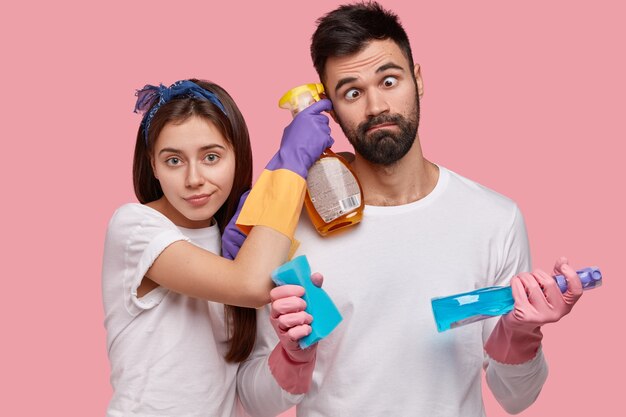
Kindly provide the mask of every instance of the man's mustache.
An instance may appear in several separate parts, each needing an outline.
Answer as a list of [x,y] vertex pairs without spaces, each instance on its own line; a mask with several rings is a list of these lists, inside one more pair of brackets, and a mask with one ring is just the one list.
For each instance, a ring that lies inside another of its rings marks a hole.
[[384,114],[375,116],[370,119],[363,122],[358,126],[358,132],[363,136],[371,128],[381,124],[392,123],[399,125],[401,125],[404,120],[402,116],[398,115],[388,114]]

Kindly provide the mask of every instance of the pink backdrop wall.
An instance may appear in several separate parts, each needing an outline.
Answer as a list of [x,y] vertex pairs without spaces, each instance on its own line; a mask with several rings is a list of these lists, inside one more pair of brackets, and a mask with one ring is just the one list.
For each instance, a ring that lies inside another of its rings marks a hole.
[[[0,416],[37,415],[103,416],[110,393],[100,294],[101,254],[106,223],[116,206],[134,200],[130,174],[134,137],[140,118],[132,112],[135,89],[147,83],[169,83],[188,76],[210,79],[224,86],[240,105],[252,132],[256,175],[271,155],[290,116],[275,105],[281,94],[292,86],[316,80],[307,51],[316,18],[340,4],[336,1],[296,2],[169,2],[145,1],[95,3],[59,1],[1,5],[0,22],[3,162],[0,166],[2,186],[2,333],[1,354],[2,396]],[[619,381],[624,374],[621,309],[626,288],[620,264],[624,257],[624,158],[626,81],[624,8],[619,1],[438,2],[382,0],[399,14],[408,32],[425,81],[420,133],[426,157],[515,199],[526,215],[535,266],[549,269],[558,255],[567,255],[575,267],[598,264],[605,274],[605,286],[584,296],[574,311],[562,323],[546,327],[544,347],[552,372],[539,400],[522,415],[618,415],[623,403]],[[484,394],[489,417],[505,415],[489,393]],[[339,129],[333,126],[337,151],[349,148]]]

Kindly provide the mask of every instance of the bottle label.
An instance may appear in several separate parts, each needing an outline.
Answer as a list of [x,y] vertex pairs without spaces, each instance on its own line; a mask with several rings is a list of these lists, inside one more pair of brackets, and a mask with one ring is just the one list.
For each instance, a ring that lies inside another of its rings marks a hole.
[[307,186],[310,199],[318,213],[325,223],[329,223],[341,216],[357,208],[361,205],[361,196],[359,186],[356,179],[349,169],[337,158],[333,157],[325,157],[317,161],[309,170],[307,180]]

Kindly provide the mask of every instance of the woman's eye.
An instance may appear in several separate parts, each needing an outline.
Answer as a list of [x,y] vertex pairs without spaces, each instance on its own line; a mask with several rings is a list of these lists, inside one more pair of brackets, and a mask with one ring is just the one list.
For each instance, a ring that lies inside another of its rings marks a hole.
[[360,94],[359,90],[355,89],[351,89],[347,91],[344,96],[346,100],[350,100],[351,101],[357,99],[360,95]]
[[208,154],[205,156],[205,160],[210,163],[214,163],[218,161],[219,159],[219,155],[215,154]]
[[395,86],[398,82],[397,78],[392,76],[388,76],[390,77],[386,77],[383,81],[383,85],[386,87],[391,87]]
[[166,160],[166,164],[171,166],[175,166],[180,164],[180,159],[176,157],[171,157]]

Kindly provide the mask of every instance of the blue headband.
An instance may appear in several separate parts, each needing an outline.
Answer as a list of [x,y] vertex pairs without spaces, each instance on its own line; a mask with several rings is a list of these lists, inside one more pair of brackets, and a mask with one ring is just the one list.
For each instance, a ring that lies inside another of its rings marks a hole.
[[[186,97],[190,97],[209,101],[214,104],[227,116],[226,110],[216,95],[213,93],[204,89],[190,80],[182,80],[174,83],[169,87],[165,87],[162,83],[158,86],[146,85],[140,90],[136,90],[137,101],[135,106],[134,113],[143,112],[144,116],[141,125],[144,131],[146,146],[148,143],[148,133],[151,121],[158,110],[161,106],[175,98]],[[148,113],[145,112],[156,102],[156,103]]]

